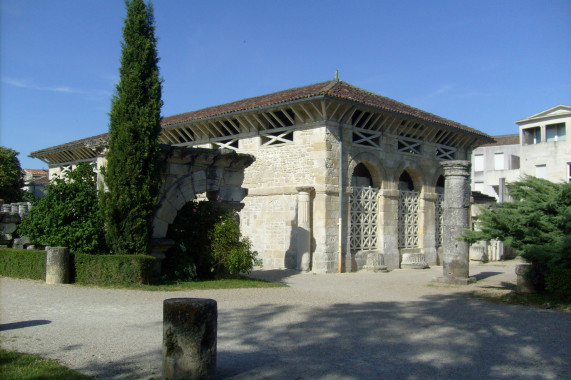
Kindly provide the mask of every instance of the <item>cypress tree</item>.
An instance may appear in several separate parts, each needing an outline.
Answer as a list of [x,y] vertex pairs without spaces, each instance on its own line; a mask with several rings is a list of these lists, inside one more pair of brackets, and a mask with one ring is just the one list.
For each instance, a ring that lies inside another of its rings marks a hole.
[[142,0],[126,0],[127,13],[123,30],[122,52],[119,82],[112,100],[109,129],[109,146],[106,154],[107,165],[104,169],[105,183],[108,191],[101,192],[102,210],[105,222],[106,240],[114,254],[140,254],[149,252],[152,230],[152,220],[160,185],[160,173],[161,167],[159,147],[160,124],[161,118],[160,113],[163,103],[161,99],[161,86],[162,80],[159,76],[153,9],[150,3],[146,5]]

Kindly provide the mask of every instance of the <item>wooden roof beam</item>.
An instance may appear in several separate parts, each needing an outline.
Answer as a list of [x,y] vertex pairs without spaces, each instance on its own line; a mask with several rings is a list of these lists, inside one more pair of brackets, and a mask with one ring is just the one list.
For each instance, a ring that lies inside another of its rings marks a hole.
[[315,119],[311,113],[309,112],[308,111],[304,105],[305,104],[299,103],[299,105],[303,110],[309,117],[310,120],[315,121]]
[[281,126],[282,127],[288,127],[280,120],[281,119],[277,117],[273,111],[269,111],[269,112],[273,117],[275,121],[276,119]]
[[297,118],[299,119],[300,123],[304,123],[305,121],[305,120],[301,115],[295,108],[295,107],[292,106],[292,111]]
[[[241,123],[241,125],[243,125],[246,130],[246,132],[252,131],[256,131],[257,129],[254,123],[252,123],[250,119],[246,116],[248,115],[242,114],[244,115],[240,115],[239,118],[243,119],[247,122],[245,123]],[[251,127],[250,129],[248,126],[248,125]]]
[[219,137],[224,136],[224,132],[220,130],[216,124],[211,120],[208,123],[213,126],[215,130],[219,133],[219,136],[212,135],[212,137]]
[[[289,111],[288,113],[286,108],[285,110],[282,111],[283,113],[290,122],[294,125],[295,125],[295,120],[289,115]],[[293,113],[293,110],[292,111]]]
[[265,123],[263,123],[259,116],[259,114],[255,114],[253,115],[256,120],[259,124],[259,125],[262,129],[266,130],[268,129],[265,125]]

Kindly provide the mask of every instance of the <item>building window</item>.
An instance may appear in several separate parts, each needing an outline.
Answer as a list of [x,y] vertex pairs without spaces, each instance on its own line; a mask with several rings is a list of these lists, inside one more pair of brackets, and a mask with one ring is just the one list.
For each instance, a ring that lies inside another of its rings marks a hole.
[[536,165],[536,177],[546,179],[547,175],[546,166],[545,164],[543,165]]
[[475,172],[479,172],[484,171],[484,155],[480,154],[474,156],[474,170]]
[[568,168],[567,173],[568,171],[568,181],[571,182],[571,163],[567,163]]
[[495,153],[494,156],[494,169],[497,170],[504,170],[505,168],[505,166],[504,153]]
[[540,127],[535,127],[533,128],[529,128],[525,129],[522,131],[523,135],[523,143],[526,144],[537,144],[541,142],[541,131]]
[[510,169],[520,169],[520,157],[515,155],[511,155],[511,158]]
[[565,123],[558,123],[560,124],[547,125],[546,128],[546,141],[549,142],[553,142],[566,140],[566,136]]

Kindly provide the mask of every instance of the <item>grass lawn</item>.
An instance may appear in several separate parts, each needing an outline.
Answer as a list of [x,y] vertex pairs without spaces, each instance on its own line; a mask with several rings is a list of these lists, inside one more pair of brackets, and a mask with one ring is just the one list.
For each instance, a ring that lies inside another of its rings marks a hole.
[[[195,290],[229,289],[244,288],[265,288],[288,287],[285,284],[272,282],[242,276],[238,278],[201,281],[178,282],[163,284],[157,284],[143,285],[137,284],[101,285],[92,285],[99,287],[106,287],[120,289],[130,289],[150,291],[172,291]],[[93,286],[91,285],[75,284],[82,286]]]
[[557,298],[549,294],[521,294],[514,291],[506,293],[491,293],[477,292],[473,293],[473,297],[498,303],[524,305],[537,308],[558,310],[571,312],[571,303]]
[[26,354],[8,351],[0,348],[0,378],[7,380],[45,379],[46,380],[90,380],[92,378],[69,369],[52,360],[45,359],[35,355]]

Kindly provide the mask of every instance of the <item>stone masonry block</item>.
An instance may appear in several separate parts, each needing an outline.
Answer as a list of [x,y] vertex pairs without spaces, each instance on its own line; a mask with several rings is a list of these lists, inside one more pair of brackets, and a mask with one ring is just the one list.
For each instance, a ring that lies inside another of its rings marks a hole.
[[169,224],[161,219],[155,218],[153,222],[153,230],[152,237],[155,238],[161,238],[165,237],[168,229]]

